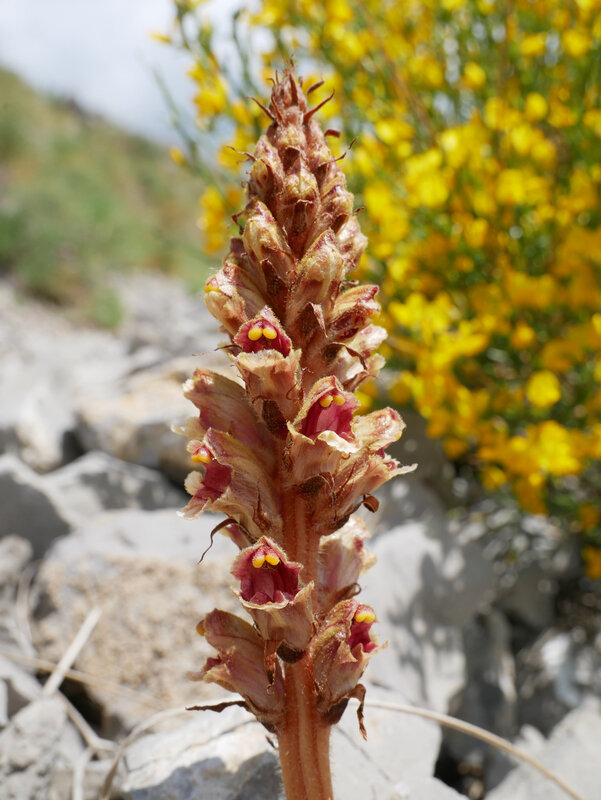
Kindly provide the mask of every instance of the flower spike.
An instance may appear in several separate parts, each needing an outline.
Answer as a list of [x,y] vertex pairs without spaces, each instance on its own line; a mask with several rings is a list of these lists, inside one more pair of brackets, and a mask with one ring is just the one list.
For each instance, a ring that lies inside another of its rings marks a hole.
[[234,380],[199,369],[183,388],[197,412],[184,427],[193,471],[185,482],[191,498],[183,513],[188,518],[210,509],[228,516],[214,531],[222,530],[239,549],[231,571],[237,583],[235,593],[253,625],[225,611],[212,611],[198,626],[216,652],[195,677],[218,684],[242,697],[241,701],[277,736],[287,800],[333,800],[328,751],[330,727],[339,719],[350,697],[364,698],[365,688],[358,682],[372,656],[380,649],[372,633],[376,612],[357,599],[361,574],[374,562],[365,545],[368,530],[352,513],[362,504],[373,511],[378,503],[371,493],[389,479],[408,470],[386,454],[386,448],[400,437],[404,424],[396,412],[388,408],[361,416],[354,391],[365,379],[376,376],[384,361],[376,351],[387,332],[372,322],[379,309],[376,286],[359,286],[348,279],[366,247],[338,159],[333,157],[317,120],[320,104],[311,109],[291,68],[275,81],[269,106],[262,106],[272,123],[252,154],[246,206],[236,217],[241,233],[232,240],[224,265],[205,284],[205,303],[225,332]]

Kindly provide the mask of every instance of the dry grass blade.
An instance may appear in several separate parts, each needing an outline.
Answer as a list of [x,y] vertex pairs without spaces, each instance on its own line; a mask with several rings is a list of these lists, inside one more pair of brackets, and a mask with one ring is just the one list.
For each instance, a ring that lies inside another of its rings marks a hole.
[[479,739],[503,751],[528,764],[558,786],[573,800],[583,800],[583,798],[567,785],[563,780],[548,769],[542,763],[508,741],[479,727],[444,714],[413,706],[379,701],[372,701],[366,700],[365,704],[372,707],[395,711],[425,718],[436,722],[443,726],[459,731]]
[[[74,669],[69,669],[64,672],[64,677],[76,682],[84,684],[113,693],[146,705],[157,711],[161,710],[164,706],[154,697],[134,689],[114,683],[103,678]],[[54,672],[57,666],[55,663],[41,658],[0,649],[0,656],[43,672]]]
[[57,690],[64,679],[66,671],[70,668],[77,657],[87,642],[102,613],[98,607],[91,609],[71,644],[66,651],[44,686],[43,693],[46,696],[50,696]]

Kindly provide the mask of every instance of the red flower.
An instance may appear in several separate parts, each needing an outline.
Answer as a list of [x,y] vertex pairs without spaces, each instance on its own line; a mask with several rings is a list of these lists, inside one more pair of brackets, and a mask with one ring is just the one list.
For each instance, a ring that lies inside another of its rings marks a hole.
[[334,607],[322,625],[311,645],[314,665],[314,679],[319,696],[318,707],[325,714],[347,697],[357,684],[371,656],[380,648],[377,643],[371,636],[371,628],[375,620],[375,612],[369,607],[352,599],[343,601]]
[[315,627],[312,610],[311,596],[313,588],[313,582],[304,587],[300,585],[299,575],[302,568],[302,564],[288,561],[284,551],[267,537],[262,537],[256,544],[241,551],[235,561],[231,571],[240,582],[239,599],[251,615],[260,633],[267,642],[271,642],[274,649],[284,645],[279,654],[293,661],[306,649]]

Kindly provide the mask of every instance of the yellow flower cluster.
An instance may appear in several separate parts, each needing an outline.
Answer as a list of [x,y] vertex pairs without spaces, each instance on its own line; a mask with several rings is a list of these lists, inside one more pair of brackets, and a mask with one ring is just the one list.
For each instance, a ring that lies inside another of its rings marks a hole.
[[[310,95],[319,104],[334,88],[337,96],[321,111],[346,142],[358,137],[348,160],[351,186],[365,207],[362,225],[371,243],[362,270],[381,278],[385,311],[383,321],[390,334],[385,354],[398,369],[388,392],[399,406],[411,402],[428,421],[430,435],[442,438],[449,457],[479,468],[485,488],[511,490],[526,510],[561,517],[568,533],[582,536],[584,563],[591,577],[601,576],[601,122],[601,0],[515,0],[511,5],[493,0],[327,0],[319,4],[304,0],[262,0],[258,13],[247,21],[249,34],[261,30],[270,45],[262,57],[271,66],[291,52],[325,83]],[[181,30],[197,25],[198,35],[191,46],[189,34],[181,40],[196,60],[191,73],[198,87],[196,102],[202,128],[230,121],[237,151],[255,136],[257,109],[241,101],[244,95],[264,96],[265,90],[250,77],[257,66],[240,41],[238,73],[216,55],[207,25],[185,0],[176,0]],[[214,189],[208,189],[201,202],[207,245],[212,251],[222,246],[227,214]],[[220,161],[239,182],[239,160],[225,157]]]

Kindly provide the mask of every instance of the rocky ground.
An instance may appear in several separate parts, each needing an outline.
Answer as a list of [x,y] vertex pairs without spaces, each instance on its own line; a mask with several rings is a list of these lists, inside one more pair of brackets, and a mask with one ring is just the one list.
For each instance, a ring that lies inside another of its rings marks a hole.
[[[235,608],[228,572],[233,546],[220,536],[202,565],[197,564],[217,519],[181,520],[174,511],[186,501],[180,484],[189,467],[181,439],[170,431],[191,412],[180,386],[196,365],[228,370],[215,327],[200,301],[165,279],[133,276],[116,286],[128,313],[119,334],[73,327],[53,309],[19,299],[8,282],[0,283],[0,581],[0,782],[5,800],[97,800],[102,796],[127,800],[276,800],[280,795],[277,758],[264,730],[241,709],[193,714],[180,709],[224,693],[186,680],[186,673],[199,667],[207,651],[193,625],[211,607]],[[581,578],[572,552],[558,545],[557,531],[546,520],[522,517],[485,499],[463,478],[456,477],[437,445],[425,439],[420,421],[408,415],[408,429],[395,454],[406,463],[419,462],[418,472],[387,487],[377,517],[371,520],[378,563],[366,576],[364,597],[379,612],[379,635],[390,645],[370,663],[368,677],[370,699],[415,704],[455,715],[512,740],[560,775],[583,800],[598,800],[601,781],[601,590]],[[466,795],[474,800],[558,800],[568,796],[536,772],[472,738],[414,716],[368,706],[366,716],[369,738],[364,744],[350,709],[334,734],[333,755],[337,796],[344,799],[445,800]],[[76,651],[70,646],[87,619]]]

